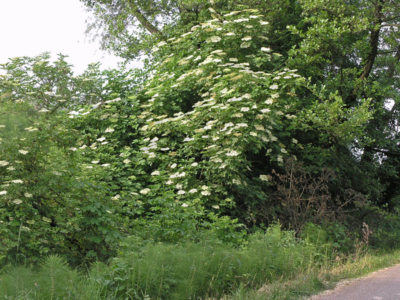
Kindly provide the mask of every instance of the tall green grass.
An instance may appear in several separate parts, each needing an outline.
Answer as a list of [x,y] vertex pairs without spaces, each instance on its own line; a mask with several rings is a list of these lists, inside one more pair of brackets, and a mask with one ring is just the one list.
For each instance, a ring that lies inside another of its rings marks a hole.
[[256,287],[286,275],[297,272],[302,268],[307,268],[311,259],[313,259],[313,249],[308,245],[295,239],[293,233],[281,231],[278,226],[274,226],[264,235],[254,235],[245,248],[236,249],[214,242],[198,244],[192,243],[187,243],[179,245],[157,244],[151,244],[146,246],[139,251],[126,251],[116,258],[108,268],[108,276],[101,276],[102,282],[106,282],[114,290],[120,290],[118,296],[122,298],[127,295],[131,299],[141,299],[145,297],[152,299],[195,299],[208,296],[220,296],[242,285]]
[[[311,293],[324,287],[323,281],[327,279],[320,276],[324,270],[328,270],[337,263],[330,262],[330,249],[296,239],[292,232],[281,231],[280,226],[273,226],[264,234],[254,234],[245,247],[236,248],[211,240],[200,243],[184,243],[176,245],[164,244],[141,244],[133,239],[125,242],[125,247],[120,248],[120,254],[108,264],[96,263],[88,271],[79,272],[68,267],[63,259],[57,256],[49,256],[37,270],[24,267],[9,267],[0,272],[0,299],[53,299],[141,299],[145,300],[222,299],[290,299],[294,295]],[[292,289],[284,286],[288,282],[293,282]]]

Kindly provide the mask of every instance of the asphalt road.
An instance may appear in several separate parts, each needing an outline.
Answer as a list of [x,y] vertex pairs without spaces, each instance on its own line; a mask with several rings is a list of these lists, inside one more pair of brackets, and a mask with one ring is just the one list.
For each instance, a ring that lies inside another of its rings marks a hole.
[[396,265],[396,266],[373,273],[367,277],[345,283],[339,284],[334,290],[326,292],[320,295],[312,297],[310,300],[400,300],[400,265]]

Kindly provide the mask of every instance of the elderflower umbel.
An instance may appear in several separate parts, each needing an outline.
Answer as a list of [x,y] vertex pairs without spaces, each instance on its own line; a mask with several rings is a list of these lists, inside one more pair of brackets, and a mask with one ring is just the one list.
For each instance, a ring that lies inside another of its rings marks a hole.
[[110,199],[114,200],[117,200],[121,198],[122,197],[118,194],[116,195]]
[[241,181],[237,179],[234,179],[232,180],[233,184],[240,185],[241,185]]
[[212,43],[210,42],[214,43],[217,43],[221,41],[221,38],[218,36],[213,36],[209,38],[205,41],[208,43]]
[[265,130],[264,126],[260,125],[255,125],[256,130],[264,131]]
[[154,143],[158,141],[159,139],[156,137],[151,140],[149,141],[152,143]]
[[266,100],[265,103],[268,104],[273,104],[273,100],[274,99],[270,98]]
[[235,113],[237,114],[233,114],[232,117],[241,118],[243,117],[243,114],[241,113]]
[[227,153],[226,152],[226,156],[237,156],[240,154],[236,151],[231,151]]
[[148,188],[146,188],[142,190],[141,189],[140,194],[141,194],[145,195],[149,193],[151,190]]
[[237,23],[246,22],[250,20],[246,18],[245,18],[241,19],[238,19],[233,21]]

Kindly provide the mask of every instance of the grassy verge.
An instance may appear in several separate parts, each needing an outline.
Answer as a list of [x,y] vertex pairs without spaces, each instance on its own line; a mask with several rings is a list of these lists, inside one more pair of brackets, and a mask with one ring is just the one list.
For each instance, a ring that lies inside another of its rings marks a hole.
[[230,295],[225,297],[224,300],[291,300],[306,299],[325,290],[333,289],[339,281],[347,279],[358,278],[367,275],[372,272],[400,263],[400,250],[389,252],[366,251],[334,262],[326,261],[322,267],[311,266],[306,272],[294,273],[288,277],[283,277],[269,284],[267,284],[256,290],[242,286]]
[[280,230],[279,226],[273,226],[264,234],[253,235],[245,247],[235,248],[214,240],[205,240],[201,243],[163,244],[144,244],[134,239],[125,241],[125,247],[121,247],[119,255],[108,264],[98,263],[85,272],[72,269],[59,256],[49,256],[38,269],[22,266],[9,266],[0,272],[0,299],[22,300],[27,299],[78,299],[87,300],[113,299],[172,300],[203,299],[225,300],[298,299],[331,287],[339,280],[363,275],[367,273],[399,262],[400,252],[388,254],[375,253],[360,250],[350,257],[332,255],[332,249],[326,245],[318,245],[296,239],[292,233]]

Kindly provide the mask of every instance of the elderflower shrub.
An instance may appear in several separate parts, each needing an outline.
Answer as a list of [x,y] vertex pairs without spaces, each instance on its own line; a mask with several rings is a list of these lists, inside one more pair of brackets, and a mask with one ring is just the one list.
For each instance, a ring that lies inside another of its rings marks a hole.
[[[287,131],[296,117],[296,87],[303,84],[303,79],[293,70],[279,68],[282,64],[279,54],[263,50],[268,44],[264,35],[268,35],[268,23],[263,21],[257,10],[245,10],[223,15],[223,20],[213,19],[192,28],[191,32],[161,43],[154,50],[157,63],[151,79],[146,82],[134,105],[140,107],[138,130],[142,138],[138,139],[139,150],[135,154],[135,159],[140,161],[142,175],[135,181],[140,183],[133,195],[132,202],[143,203],[145,216],[165,234],[169,230],[172,237],[177,231],[194,230],[202,220],[209,220],[202,225],[229,235],[230,228],[240,228],[233,212],[236,205],[250,207],[253,203],[267,198],[268,183],[260,179],[260,175],[268,176],[272,169],[272,165],[280,165],[291,147],[296,147]],[[120,157],[121,165],[126,157]],[[255,163],[260,158],[261,164]]]
[[[306,87],[306,81],[293,70],[285,68],[280,55],[272,50],[268,44],[268,22],[263,21],[257,10],[244,10],[230,13],[194,26],[191,31],[158,44],[153,53],[153,65],[142,85],[134,87],[134,92],[123,95],[117,93],[118,98],[109,100],[74,116],[75,128],[84,133],[75,148],[82,155],[88,174],[98,172],[107,167],[106,175],[100,179],[109,185],[109,197],[122,228],[156,239],[174,241],[187,237],[197,239],[199,228],[210,229],[222,240],[233,242],[242,240],[244,225],[254,221],[253,213],[259,204],[268,199],[270,191],[268,179],[273,169],[279,168],[291,153],[301,151],[302,146],[292,134],[302,126],[302,120],[309,120],[307,115],[323,109],[318,103],[308,109],[305,117],[299,111],[304,109],[304,100],[297,98],[296,89]],[[329,117],[319,115],[318,129],[323,127]]]
[[[50,253],[65,254],[70,262],[78,264],[94,259],[105,259],[112,255],[119,236],[115,228],[112,212],[104,196],[104,186],[95,180],[95,176],[85,174],[78,153],[73,151],[78,133],[72,128],[69,116],[65,111],[40,112],[32,103],[9,100],[3,101],[0,111],[0,123],[5,126],[0,129],[0,184],[2,193],[0,195],[0,238],[3,242],[0,246],[0,263],[22,260],[34,264]],[[56,75],[49,67],[46,76]]]
[[[196,237],[199,227],[212,229],[222,240],[239,241],[244,233],[242,225],[233,213],[237,205],[246,207],[266,197],[265,190],[269,185],[259,178],[261,174],[267,176],[272,164],[281,164],[284,156],[288,154],[284,149],[291,146],[289,136],[282,129],[289,126],[295,114],[295,105],[291,105],[294,88],[303,81],[293,70],[281,70],[277,68],[283,63],[278,53],[271,52],[267,53],[261,49],[267,45],[268,23],[261,20],[256,9],[226,14],[223,22],[216,19],[208,21],[192,28],[190,32],[160,43],[154,51],[154,63],[148,79],[131,94],[111,93],[108,101],[70,112],[72,125],[81,135],[76,145],[69,149],[82,157],[84,171],[94,176],[107,166],[107,172],[100,180],[108,184],[109,196],[122,227],[164,240],[177,240],[185,236]],[[261,158],[262,165],[254,165],[252,161]],[[275,78],[284,74],[287,78]]]

